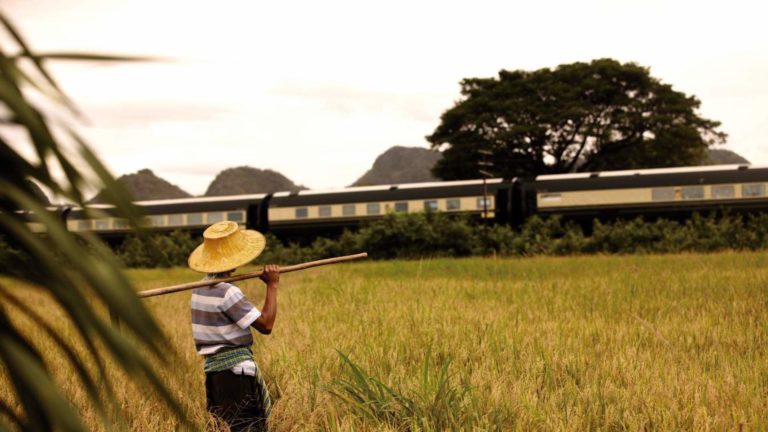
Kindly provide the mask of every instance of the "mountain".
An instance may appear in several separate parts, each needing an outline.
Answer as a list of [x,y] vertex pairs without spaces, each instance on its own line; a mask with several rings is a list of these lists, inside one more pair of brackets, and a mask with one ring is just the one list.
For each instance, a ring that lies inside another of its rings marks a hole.
[[[157,176],[150,169],[142,169],[136,173],[121,176],[117,180],[125,186],[135,201],[164,199],[185,198],[192,196],[178,187]],[[89,201],[91,203],[100,203],[105,202],[102,191]]]
[[417,147],[410,147],[394,146],[378,156],[370,169],[351,186],[358,186],[409,183],[434,181],[438,180],[431,174],[431,169],[442,156],[439,152]]
[[734,164],[751,164],[748,160],[734,152],[726,149],[708,149],[706,159],[700,164],[702,165]]
[[205,196],[213,196],[247,194],[268,193],[283,191],[292,191],[305,190],[306,187],[294,184],[290,179],[275,171],[268,169],[263,170],[246,166],[226,169],[219,173],[211,183],[206,191]]

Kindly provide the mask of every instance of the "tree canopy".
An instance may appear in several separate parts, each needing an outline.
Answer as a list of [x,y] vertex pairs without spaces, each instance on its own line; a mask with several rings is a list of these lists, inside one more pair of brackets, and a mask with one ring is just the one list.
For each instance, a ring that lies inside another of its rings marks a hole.
[[532,71],[500,71],[497,78],[469,78],[461,81],[462,99],[441,116],[441,123],[427,139],[434,148],[445,148],[442,159],[434,167],[434,175],[446,180],[478,177],[482,152],[489,152],[488,160],[494,165],[483,169],[499,177],[534,176],[539,174],[694,165],[704,159],[709,146],[724,142],[725,134],[718,130],[720,123],[697,115],[700,102],[697,98],[678,91],[650,75],[649,69],[633,63],[623,63],[610,59],[601,59],[586,63],[580,62]]

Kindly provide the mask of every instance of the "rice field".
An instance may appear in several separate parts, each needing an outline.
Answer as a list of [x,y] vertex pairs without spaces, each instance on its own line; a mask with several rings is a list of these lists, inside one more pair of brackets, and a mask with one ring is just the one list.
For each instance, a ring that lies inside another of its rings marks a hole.
[[[768,430],[768,255],[761,253],[726,253],[709,255],[550,257],[515,259],[472,258],[345,264],[282,276],[277,321],[272,336],[255,335],[254,353],[276,402],[270,424],[275,431],[322,430],[364,431],[395,430]],[[188,417],[200,431],[213,426],[205,412],[202,361],[194,352],[189,321],[189,292],[145,300],[167,334],[169,360],[160,374],[187,411]],[[175,431],[180,425],[139,381],[116,372],[111,378],[120,403],[111,415],[125,420],[124,430]],[[139,290],[197,279],[197,275],[185,269],[129,271]],[[56,367],[57,378],[94,430],[104,429],[69,370]],[[73,337],[61,313],[33,288],[19,286],[33,305],[45,313],[65,337]],[[260,307],[264,294],[261,281],[249,281],[238,285]],[[54,366],[59,355],[43,337],[37,341]],[[0,398],[10,400],[7,379],[0,374]]]

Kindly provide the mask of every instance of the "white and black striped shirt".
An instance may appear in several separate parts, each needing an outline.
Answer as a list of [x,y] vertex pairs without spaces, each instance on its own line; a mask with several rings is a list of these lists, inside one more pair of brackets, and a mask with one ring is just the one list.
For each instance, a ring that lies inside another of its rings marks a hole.
[[193,289],[191,300],[192,332],[198,354],[203,355],[211,355],[223,349],[242,347],[250,347],[253,343],[250,326],[261,314],[259,310],[251,304],[238,287],[228,283],[220,283],[214,286]]

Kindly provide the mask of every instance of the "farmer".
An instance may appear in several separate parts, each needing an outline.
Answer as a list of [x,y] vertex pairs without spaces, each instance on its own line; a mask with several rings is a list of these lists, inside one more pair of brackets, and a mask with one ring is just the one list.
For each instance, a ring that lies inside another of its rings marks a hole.
[[[263,378],[253,358],[251,347],[253,343],[250,326],[265,335],[271,334],[277,311],[277,291],[279,280],[279,268],[275,265],[267,265],[261,278],[266,285],[266,297],[261,312],[246,298],[238,287],[225,283],[194,289],[191,298],[192,331],[198,354],[204,356],[205,385],[208,411],[227,422],[231,431],[261,431],[267,429],[267,420],[271,410],[271,400]],[[264,250],[266,241],[263,235],[254,230],[240,230],[237,223],[226,221],[213,224],[204,231],[204,242],[193,251],[188,260],[189,267],[193,270],[207,274],[206,279],[229,277],[235,269],[252,261]]]

